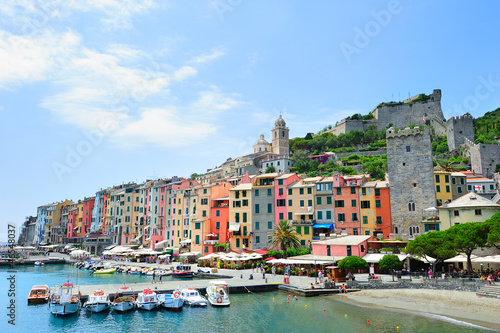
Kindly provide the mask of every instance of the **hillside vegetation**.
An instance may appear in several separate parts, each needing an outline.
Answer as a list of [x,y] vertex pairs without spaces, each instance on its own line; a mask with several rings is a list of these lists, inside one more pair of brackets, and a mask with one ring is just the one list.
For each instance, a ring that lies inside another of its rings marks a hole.
[[497,108],[496,110],[485,113],[482,117],[477,118],[473,120],[474,131],[475,137],[475,143],[497,144],[495,137],[500,137],[500,108]]

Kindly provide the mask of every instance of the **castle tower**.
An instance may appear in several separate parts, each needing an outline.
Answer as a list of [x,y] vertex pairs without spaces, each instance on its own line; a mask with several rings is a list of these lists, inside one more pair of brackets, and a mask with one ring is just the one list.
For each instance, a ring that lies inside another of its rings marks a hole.
[[446,123],[446,131],[448,147],[450,151],[454,149],[459,148],[460,145],[465,143],[466,138],[473,142],[474,140],[473,117],[468,114],[458,117],[451,117]]
[[264,138],[264,134],[261,134],[259,140],[254,143],[253,149],[254,153],[265,152],[271,151],[270,150],[270,144]]
[[289,130],[286,126],[286,122],[283,120],[281,114],[276,121],[275,126],[272,131],[272,153],[279,154],[285,157],[289,157]]
[[426,127],[423,132],[417,127],[412,129],[407,128],[396,133],[395,129],[391,127],[386,131],[387,147],[387,157],[390,191],[391,210],[393,229],[392,238],[412,239],[424,232],[421,222],[424,217],[430,213],[426,211],[427,208],[436,206],[436,199],[433,175],[433,164],[430,131]]

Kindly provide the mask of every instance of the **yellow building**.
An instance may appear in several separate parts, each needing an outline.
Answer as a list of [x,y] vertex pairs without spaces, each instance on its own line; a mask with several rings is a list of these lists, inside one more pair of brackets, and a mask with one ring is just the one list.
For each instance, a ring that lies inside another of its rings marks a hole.
[[475,193],[471,192],[447,204],[446,203],[439,207],[437,207],[439,212],[439,220],[427,223],[424,223],[425,231],[440,230],[445,230],[456,224],[471,222],[484,222],[489,219],[495,214],[500,212],[500,205],[497,204]]
[[440,205],[445,202],[450,202],[454,199],[452,198],[451,181],[451,172],[439,171],[434,171],[434,179],[437,205]]
[[360,203],[361,226],[361,235],[373,235],[373,234],[377,227],[376,208],[375,187],[377,183],[373,181],[371,182],[367,182],[361,185],[360,194],[360,198],[359,205]]
[[251,238],[250,234],[252,231],[252,183],[244,183],[236,186],[229,190],[229,230],[231,237],[229,243],[230,249],[235,250],[239,250],[243,248],[252,249],[250,240]]

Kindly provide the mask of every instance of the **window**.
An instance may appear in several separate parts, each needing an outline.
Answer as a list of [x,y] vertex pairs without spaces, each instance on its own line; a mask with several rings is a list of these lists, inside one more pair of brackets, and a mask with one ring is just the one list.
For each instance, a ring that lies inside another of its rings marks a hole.
[[445,175],[445,183],[449,183],[449,175]]
[[365,230],[364,234],[365,232],[365,235],[370,235],[370,231],[369,230]]
[[323,212],[322,211],[318,211],[317,214],[317,218],[318,220],[322,220],[323,218],[323,213],[322,215]]
[[204,194],[207,194],[207,190],[206,187],[203,191]]
[[260,222],[255,222],[255,229],[258,230],[260,229]]
[[494,185],[492,184],[489,185],[490,190],[494,190]]
[[308,207],[312,207],[313,205],[313,201],[314,200],[310,199],[308,201]]
[[272,195],[272,189],[270,188],[268,189],[267,190],[267,195],[270,196]]
[[255,204],[255,213],[258,214],[260,213],[260,208],[259,204]]
[[268,210],[267,208],[268,213],[272,213],[272,205],[270,202],[268,205]]
[[435,182],[438,183],[440,182],[440,177],[437,173],[435,176]]
[[220,215],[220,210],[216,210],[216,217],[219,217]]
[[305,247],[306,243],[305,245],[305,240],[303,239],[300,240],[301,247]]
[[236,248],[239,248],[240,246],[240,240],[238,237],[236,240]]
[[200,243],[200,239],[199,235],[196,235],[195,238],[195,244],[199,245]]
[[309,235],[309,226],[305,226],[303,227],[304,233],[304,235]]
[[277,205],[279,207],[285,207],[286,205],[286,200],[284,199],[278,199],[277,202],[276,206]]
[[300,207],[304,207],[304,200],[300,200],[299,205],[300,203]]
[[279,179],[278,181],[278,185],[283,185],[283,179]]
[[235,213],[235,222],[240,222],[239,219],[239,213]]
[[454,210],[454,216],[457,217],[459,216],[459,211],[458,210]]
[[338,221],[340,222],[345,221],[345,214],[343,213],[339,213],[338,216]]
[[363,225],[364,224],[368,224],[368,217],[366,216],[362,216]]
[[304,194],[304,189],[302,188],[299,189],[299,194],[302,194],[300,195]]
[[452,177],[452,184],[455,185],[456,183],[456,178],[454,177]]
[[247,214],[248,213],[244,212],[242,214],[242,222],[247,222]]
[[376,219],[376,223],[378,224],[382,224],[382,217],[381,216],[377,216]]
[[356,201],[357,200],[353,199],[351,201],[351,207],[356,207]]
[[256,243],[260,243],[260,237],[258,236],[256,236]]
[[247,197],[247,191],[242,191],[242,197]]
[[361,201],[360,204],[361,208],[364,209],[369,209],[370,207],[370,201]]
[[254,191],[254,196],[259,196],[259,191],[260,190],[256,189]]
[[329,205],[333,204],[332,203],[332,197],[328,196],[327,198],[326,196],[326,203]]
[[336,193],[337,195],[341,195],[341,188],[340,187],[336,189]]
[[394,227],[394,233],[397,234],[398,234],[398,227]]
[[352,213],[352,221],[357,221],[358,220],[357,215],[357,213]]
[[195,223],[195,229],[201,229],[201,223]]
[[244,199],[243,201],[242,199],[242,206],[248,206],[248,199]]
[[292,206],[292,199],[289,199],[288,202],[288,206]]
[[411,147],[410,146],[406,146],[406,152],[410,152],[411,151]]
[[457,192],[460,193],[462,193],[462,187],[460,186],[457,187]]
[[330,211],[326,211],[326,218],[327,220],[331,220],[332,216],[331,214],[333,213]]
[[243,226],[243,235],[246,236],[247,234],[247,226]]
[[302,234],[302,230],[301,226],[297,226],[296,229],[296,233],[298,234]]
[[318,196],[317,199],[317,205],[321,205],[321,197]]
[[205,210],[203,210],[202,213],[202,217],[206,217],[207,215]]
[[312,188],[310,187],[308,188],[307,189],[307,194],[312,194]]
[[465,184],[465,179],[463,178],[460,179],[460,184],[463,185]]
[[468,191],[472,191],[472,185],[467,185],[467,187]]
[[292,189],[288,189],[288,195],[292,195],[293,191]]
[[284,213],[279,213],[279,220],[284,220]]
[[217,230],[220,229],[220,222],[216,222],[216,228]]
[[410,211],[415,211],[415,203],[411,202],[408,204],[409,210]]
[[381,201],[380,200],[376,200],[375,202],[376,204],[376,208],[380,208],[381,206]]
[[362,189],[362,195],[366,195],[366,188],[362,188],[361,191]]
[[272,221],[268,221],[268,229],[272,229]]
[[380,196],[380,189],[375,189],[375,196]]
[[283,188],[279,188],[279,192],[278,190],[279,194],[279,195],[283,195],[284,191],[283,193]]
[[451,186],[447,185],[445,187],[447,193],[451,192],[450,191],[450,187]]
[[336,200],[335,203],[335,207],[344,207],[344,200]]
[[475,215],[482,215],[482,213],[481,209],[476,209],[475,211]]
[[292,212],[288,212],[288,220],[293,220],[293,213]]
[[[358,235],[358,228],[353,228],[353,235]],[[362,245],[361,245],[362,247],[364,246]]]
[[356,188],[355,187],[351,187],[351,194],[356,194]]
[[239,193],[240,195],[239,191],[236,191],[235,194],[235,198],[239,198],[240,197]]

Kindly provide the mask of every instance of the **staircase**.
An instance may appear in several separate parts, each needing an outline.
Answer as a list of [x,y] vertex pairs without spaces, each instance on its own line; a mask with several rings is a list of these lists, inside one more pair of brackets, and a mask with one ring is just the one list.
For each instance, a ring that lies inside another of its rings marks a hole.
[[500,284],[495,284],[497,285],[490,285],[481,287],[476,293],[478,296],[496,298],[500,298]]

